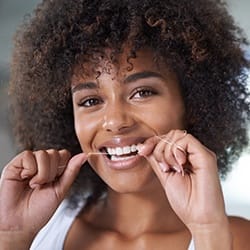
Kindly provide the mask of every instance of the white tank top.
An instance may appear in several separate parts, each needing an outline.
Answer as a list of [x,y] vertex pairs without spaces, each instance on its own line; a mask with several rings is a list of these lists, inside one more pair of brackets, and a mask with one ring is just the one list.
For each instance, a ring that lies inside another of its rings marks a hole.
[[[36,236],[31,246],[30,250],[63,250],[64,242],[69,229],[71,226],[75,218],[80,211],[84,205],[84,204],[77,209],[69,209],[67,201],[64,201],[59,207],[48,223],[42,228]],[[193,240],[191,240],[190,244],[187,250],[195,250],[193,242]]]

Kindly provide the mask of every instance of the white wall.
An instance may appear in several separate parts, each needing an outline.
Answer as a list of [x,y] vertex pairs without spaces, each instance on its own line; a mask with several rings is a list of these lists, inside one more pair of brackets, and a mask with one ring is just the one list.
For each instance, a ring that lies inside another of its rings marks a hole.
[[[229,214],[240,215],[246,217],[250,219],[250,153],[245,153],[241,158],[227,178],[223,183],[223,189],[225,197],[226,204],[227,210]],[[250,40],[250,0],[227,0],[229,8],[237,23],[237,24],[241,26],[244,32]],[[250,54],[250,47],[249,49],[249,56]]]
[[227,3],[230,11],[234,17],[236,21],[243,29],[250,39],[250,0],[228,0],[226,1]]

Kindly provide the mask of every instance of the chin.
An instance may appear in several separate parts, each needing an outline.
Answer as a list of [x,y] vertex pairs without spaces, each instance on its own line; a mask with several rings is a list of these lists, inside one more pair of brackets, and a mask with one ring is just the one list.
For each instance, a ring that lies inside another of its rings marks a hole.
[[144,174],[131,173],[127,174],[121,173],[123,174],[117,174],[117,176],[115,177],[104,180],[109,188],[118,193],[123,194],[133,194],[145,192],[149,190],[158,183],[158,180],[154,173],[152,169],[149,170],[144,172]]

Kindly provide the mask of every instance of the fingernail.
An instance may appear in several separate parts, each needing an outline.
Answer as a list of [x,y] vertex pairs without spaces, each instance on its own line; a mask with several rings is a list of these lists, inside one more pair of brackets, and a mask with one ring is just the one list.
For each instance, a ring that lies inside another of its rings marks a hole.
[[66,165],[62,165],[57,168],[59,169],[65,169],[66,167]]
[[39,184],[33,183],[29,185],[31,186],[30,187],[33,189],[39,188],[41,186]]
[[21,179],[24,180],[28,178],[30,176],[23,174],[21,174]]
[[182,171],[180,166],[176,165],[171,167],[178,173],[181,173]]
[[172,166],[172,167],[175,171],[183,176],[185,175],[185,173],[182,165],[174,165],[176,166]]
[[81,153],[79,154],[78,154],[72,157],[68,163],[67,166],[73,162],[77,163],[77,165],[79,164],[83,165],[86,161],[88,156],[86,153]]
[[162,162],[159,162],[159,166],[162,172],[164,172],[164,173],[168,171],[169,169],[168,165]]
[[145,147],[143,144],[138,144],[137,146],[138,154],[141,155],[142,154]]
[[82,165],[85,163],[88,157],[88,154],[84,153],[84,159],[82,161]]
[[180,173],[180,169],[176,166],[172,166],[172,167],[176,172]]

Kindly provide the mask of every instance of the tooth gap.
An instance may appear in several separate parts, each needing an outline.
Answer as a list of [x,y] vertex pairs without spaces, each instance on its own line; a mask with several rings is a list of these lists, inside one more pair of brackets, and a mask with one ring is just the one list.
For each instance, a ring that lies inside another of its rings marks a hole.
[[100,152],[105,153],[109,159],[111,159],[111,155],[108,153],[107,148],[104,147],[100,149]]

